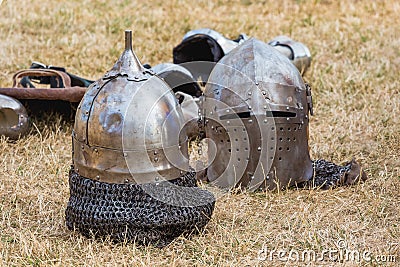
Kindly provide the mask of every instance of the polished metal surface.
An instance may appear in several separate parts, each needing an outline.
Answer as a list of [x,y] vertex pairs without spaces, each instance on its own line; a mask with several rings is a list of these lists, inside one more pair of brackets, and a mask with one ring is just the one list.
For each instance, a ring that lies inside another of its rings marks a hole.
[[217,62],[225,55],[235,48],[245,40],[248,38],[242,34],[235,40],[231,40],[225,37],[221,34],[211,29],[204,28],[190,31],[186,33],[181,42],[173,50],[173,60],[175,64],[179,64],[193,62],[197,64],[183,64],[192,74],[196,80],[200,80],[203,84],[206,83],[214,65],[215,64],[202,64],[205,62]]
[[205,89],[204,111],[206,135],[214,141],[216,149],[209,149],[209,156],[215,159],[207,171],[209,181],[223,188],[231,188],[236,185],[249,190],[284,188],[311,178],[313,174],[312,163],[309,155],[308,138],[308,116],[310,108],[311,92],[305,85],[299,72],[289,59],[270,46],[256,39],[251,38],[225,56],[213,69]]
[[277,36],[272,40],[268,43],[280,52],[288,57],[300,72],[300,73],[304,74],[311,64],[311,54],[307,46],[302,43],[293,40],[286,36]]
[[201,29],[191,30],[184,35],[183,40],[187,39],[190,37],[198,35],[202,35],[207,36],[213,39],[218,43],[225,55],[235,48],[244,41],[248,39],[247,35],[242,34],[239,36],[238,41],[231,40],[225,37],[221,34],[218,32],[208,28],[203,28]]
[[175,94],[180,104],[182,111],[184,119],[184,124],[185,132],[189,140],[192,140],[196,138],[201,136],[201,130],[202,132],[201,125],[202,127],[201,120],[201,113],[199,105],[200,105],[200,99],[191,96],[182,92],[176,92]]
[[75,169],[81,176],[99,181],[111,183],[135,183],[139,184],[174,179],[180,176],[185,171],[189,169],[187,151],[186,134],[181,131],[183,127],[183,115],[180,107],[170,87],[152,71],[144,68],[131,48],[131,31],[126,31],[126,39],[125,50],[112,69],[89,87],[77,110],[73,135],[73,158]]
[[27,113],[24,107],[18,100],[11,97],[0,94],[0,136],[5,136],[11,139],[17,139],[28,131],[29,128],[28,117]]
[[150,68],[154,73],[165,81],[174,92],[182,92],[190,95],[196,97],[198,97],[203,93],[199,85],[189,70],[184,67],[177,64],[169,63],[162,63]]
[[[205,61],[205,60],[217,62],[225,55],[229,53],[234,49],[245,41],[249,39],[245,34],[240,34],[236,40],[230,40],[218,32],[207,28],[188,31],[184,36],[182,41],[178,46],[174,48],[174,63],[182,63],[192,61]],[[267,43],[273,47],[278,51],[289,59],[298,69],[302,75],[304,74],[311,64],[311,54],[307,46],[286,36],[278,36]],[[204,77],[207,78],[211,70],[199,72],[195,67],[191,66],[190,70],[194,76],[201,75],[205,83]]]

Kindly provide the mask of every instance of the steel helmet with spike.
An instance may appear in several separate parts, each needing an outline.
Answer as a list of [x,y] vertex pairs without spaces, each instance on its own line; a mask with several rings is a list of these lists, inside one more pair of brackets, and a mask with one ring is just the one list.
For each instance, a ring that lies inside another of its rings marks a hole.
[[70,172],[70,198],[66,212],[66,220],[69,228],[76,228],[84,234],[88,235],[92,233],[97,236],[110,235],[113,240],[133,240],[139,243],[147,243],[164,246],[177,236],[202,228],[209,221],[214,205],[214,198],[212,194],[197,187],[195,173],[189,168],[187,152],[187,137],[183,129],[183,115],[176,98],[169,86],[150,70],[144,68],[131,49],[132,36],[130,31],[126,31],[125,50],[112,69],[89,87],[78,108],[76,115],[73,137],[73,166]]

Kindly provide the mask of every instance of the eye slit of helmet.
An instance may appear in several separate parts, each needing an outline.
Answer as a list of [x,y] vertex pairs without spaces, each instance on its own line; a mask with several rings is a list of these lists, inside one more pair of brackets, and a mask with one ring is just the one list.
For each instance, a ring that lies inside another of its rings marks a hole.
[[220,119],[223,120],[231,119],[242,118],[249,118],[250,116],[250,112],[242,112],[238,113],[228,114],[220,116]]
[[292,112],[282,111],[267,111],[266,114],[267,117],[296,117],[296,113]]

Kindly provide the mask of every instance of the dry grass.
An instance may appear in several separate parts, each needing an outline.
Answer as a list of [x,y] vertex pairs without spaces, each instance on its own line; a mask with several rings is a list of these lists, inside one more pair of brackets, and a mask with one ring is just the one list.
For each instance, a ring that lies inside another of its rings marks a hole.
[[[257,261],[257,254],[264,244],[270,249],[317,250],[334,249],[336,240],[345,239],[350,249],[368,250],[376,254],[396,254],[397,265],[400,260],[399,248],[389,251],[388,243],[400,241],[400,144],[400,97],[399,93],[400,53],[400,4],[397,0],[379,1],[333,1],[329,0],[237,1],[121,1],[87,0],[53,1],[22,0],[3,2],[0,7],[0,86],[11,86],[11,73],[29,66],[32,60],[67,67],[70,72],[86,77],[96,79],[112,66],[123,46],[123,30],[130,27],[134,32],[134,49],[144,63],[155,64],[172,60],[172,50],[187,30],[208,26],[234,38],[242,32],[266,41],[277,35],[286,34],[308,45],[314,57],[312,66],[305,78],[312,85],[316,111],[311,120],[310,138],[312,157],[328,159],[339,163],[355,157],[365,166],[370,178],[365,184],[328,191],[313,190],[231,195],[223,195],[218,199],[213,217],[203,233],[190,239],[178,239],[171,245],[163,249],[137,247],[132,244],[114,244],[87,239],[67,230],[64,224],[64,211],[68,198],[67,172],[71,161],[70,145],[72,124],[55,116],[34,120],[35,125],[29,135],[13,144],[0,138],[1,154],[0,187],[0,265],[69,266],[83,265],[92,266],[184,266],[199,265],[236,266],[279,265],[285,262]],[[288,262],[287,266],[300,265],[304,263]],[[348,266],[360,264],[353,262],[343,262]],[[307,262],[303,264],[317,265],[322,263]],[[336,265],[330,261],[325,265]]]

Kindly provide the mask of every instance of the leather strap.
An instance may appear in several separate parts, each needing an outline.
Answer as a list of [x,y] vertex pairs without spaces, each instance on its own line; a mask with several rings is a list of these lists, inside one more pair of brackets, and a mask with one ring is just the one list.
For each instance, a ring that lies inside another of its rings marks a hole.
[[64,72],[51,69],[26,69],[16,72],[13,76],[13,87],[17,88],[17,87],[21,88],[23,87],[20,82],[21,77],[31,76],[42,77],[48,76],[49,77],[53,76],[58,77],[60,78],[63,84],[63,86],[57,86],[60,87],[71,87],[71,80],[69,76]]

